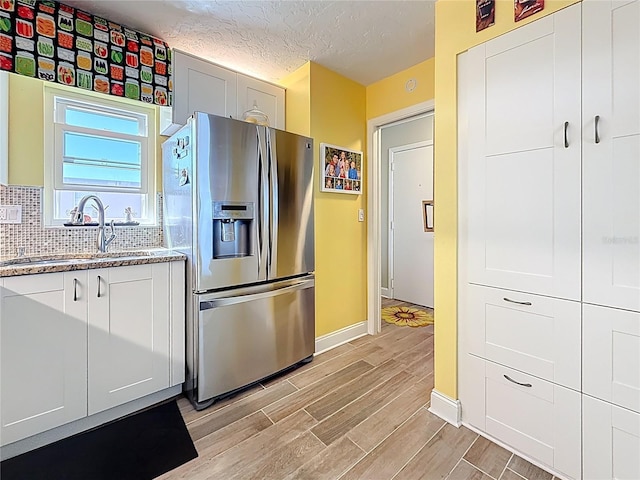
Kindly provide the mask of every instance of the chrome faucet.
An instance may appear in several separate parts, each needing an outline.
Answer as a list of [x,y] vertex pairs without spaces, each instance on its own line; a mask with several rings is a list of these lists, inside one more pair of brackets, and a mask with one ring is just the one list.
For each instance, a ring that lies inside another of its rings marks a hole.
[[97,247],[100,252],[106,252],[108,246],[116,237],[113,219],[110,223],[111,233],[109,238],[107,239],[105,234],[104,207],[100,199],[95,195],[85,195],[80,201],[74,215],[73,223],[77,225],[84,225],[84,212],[83,212],[85,205],[88,200],[94,200],[98,210],[98,221],[99,225],[98,228]]

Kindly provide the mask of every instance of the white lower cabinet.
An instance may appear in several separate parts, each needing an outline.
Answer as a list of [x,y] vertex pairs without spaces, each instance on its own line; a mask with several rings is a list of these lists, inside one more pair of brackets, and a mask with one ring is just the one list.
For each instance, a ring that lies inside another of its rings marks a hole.
[[[580,393],[483,359],[472,358],[470,363],[475,363],[474,372],[477,378],[483,378],[483,382],[476,381],[474,387],[474,396],[467,398],[463,404],[463,419],[498,440],[512,447],[523,455],[548,466],[548,468],[573,479],[581,479],[581,447],[580,424],[581,420]],[[469,413],[464,414],[465,408]]]
[[469,284],[467,292],[468,326],[462,334],[466,340],[467,352],[579,391],[581,375],[580,355],[581,343],[581,304],[577,302]]
[[156,263],[95,270],[90,271],[93,288],[89,297],[88,366],[88,411],[90,415],[169,387],[170,358],[169,345],[170,315],[170,284],[168,263]]
[[80,271],[4,278],[0,294],[0,439],[3,445],[87,416],[87,378],[86,374],[87,338],[86,310],[87,306],[86,271]]
[[635,480],[640,479],[640,413],[635,412],[583,395],[583,479],[588,480],[616,479],[625,480]]
[[0,280],[0,349],[1,371],[0,384],[1,416],[0,444],[5,445],[182,383],[184,379],[184,262],[178,261],[67,272],[7,277]]
[[583,392],[587,394],[613,403],[640,413],[640,313],[617,309],[584,304],[583,309]]

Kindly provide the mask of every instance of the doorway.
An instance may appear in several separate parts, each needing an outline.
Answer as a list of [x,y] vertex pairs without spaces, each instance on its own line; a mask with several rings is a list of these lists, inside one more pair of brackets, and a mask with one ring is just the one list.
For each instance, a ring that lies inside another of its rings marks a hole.
[[[389,230],[390,226],[389,219],[389,148],[400,147],[427,141],[433,146],[433,127],[434,101],[428,101],[372,119],[368,121],[368,150],[371,154],[368,164],[367,205],[369,214],[367,231],[368,251],[368,334],[380,333],[381,321],[381,295],[389,296]],[[383,141],[388,134],[400,131],[406,131],[420,122],[428,122],[421,132],[428,132],[426,136],[400,139],[393,145]],[[419,217],[420,221],[419,225],[423,225],[423,219]]]
[[433,231],[427,226],[431,224],[427,216],[433,214],[425,209],[425,202],[433,203],[433,141],[403,145],[389,149],[389,226],[388,233],[389,239],[388,260],[389,264],[388,297],[394,299],[432,308],[434,304],[433,271],[434,265],[433,242]]

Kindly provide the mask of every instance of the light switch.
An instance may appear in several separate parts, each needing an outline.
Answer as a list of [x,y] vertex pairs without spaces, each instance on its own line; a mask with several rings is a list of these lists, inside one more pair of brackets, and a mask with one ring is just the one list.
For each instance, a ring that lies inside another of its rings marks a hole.
[[5,224],[18,224],[22,223],[22,205],[0,205],[0,223]]
[[358,221],[360,222],[364,222],[364,209],[359,209],[358,212]]

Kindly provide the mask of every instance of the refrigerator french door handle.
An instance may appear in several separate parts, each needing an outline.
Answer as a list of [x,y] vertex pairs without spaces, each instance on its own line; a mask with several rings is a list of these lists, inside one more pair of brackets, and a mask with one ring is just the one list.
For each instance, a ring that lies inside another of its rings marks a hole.
[[201,301],[199,307],[200,311],[208,310],[214,308],[248,302],[261,299],[273,297],[313,287],[315,283],[313,279],[300,282],[281,288],[252,294],[232,296],[206,301]]
[[260,280],[267,279],[267,264],[268,260],[267,249],[267,231],[269,223],[269,208],[270,208],[268,176],[268,148],[267,139],[264,133],[264,129],[258,126],[256,128],[258,137],[259,159],[258,166],[259,170],[258,201],[258,275]]
[[268,278],[272,279],[277,278],[278,234],[279,216],[278,212],[279,208],[278,165],[276,142],[276,134],[275,130],[267,129],[268,135],[268,147],[271,191],[270,198],[270,235],[269,250],[270,254],[268,268]]

